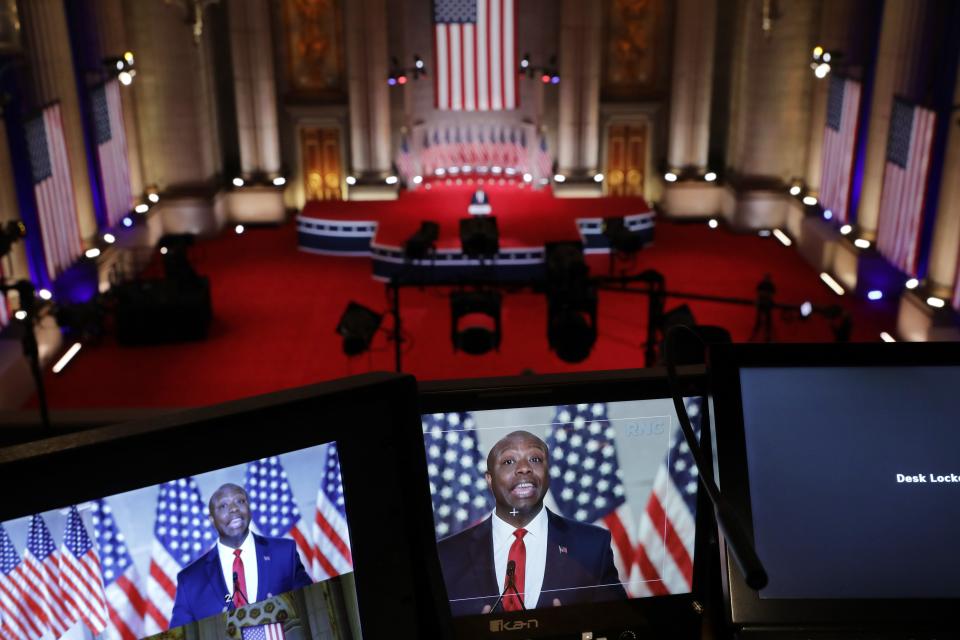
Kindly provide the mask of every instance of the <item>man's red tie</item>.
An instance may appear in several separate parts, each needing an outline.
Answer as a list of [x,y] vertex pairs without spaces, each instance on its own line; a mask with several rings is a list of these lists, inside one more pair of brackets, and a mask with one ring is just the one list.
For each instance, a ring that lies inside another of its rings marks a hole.
[[236,608],[249,604],[247,597],[246,590],[244,567],[243,561],[240,556],[241,554],[241,549],[234,549],[235,559],[233,563],[233,572],[236,578],[230,588],[234,590],[233,597],[233,603]]
[[[521,610],[521,605],[520,600],[517,596],[517,592],[524,597],[525,581],[525,573],[526,551],[523,538],[527,532],[524,528],[514,530],[513,534],[516,538],[509,551],[508,560],[515,562],[514,584],[516,591],[511,588],[509,592],[503,597],[503,609],[507,611],[514,611]],[[505,579],[504,589],[506,590],[510,582],[509,575]]]

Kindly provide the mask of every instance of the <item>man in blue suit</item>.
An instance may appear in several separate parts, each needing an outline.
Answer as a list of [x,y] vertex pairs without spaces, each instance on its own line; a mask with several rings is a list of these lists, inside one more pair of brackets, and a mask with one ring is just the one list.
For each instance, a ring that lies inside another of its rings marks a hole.
[[243,488],[233,484],[225,484],[215,491],[209,502],[210,518],[219,535],[216,546],[182,570],[177,577],[177,588],[170,628],[174,628],[242,606],[312,584],[301,562],[294,540],[262,537],[249,532],[250,516],[249,498]]
[[526,431],[515,431],[497,442],[488,454],[485,477],[496,503],[494,513],[483,522],[438,542],[439,556],[453,616],[484,614],[496,609],[514,610],[625,599],[626,594],[613,561],[610,532],[600,527],[576,522],[550,512],[542,504],[549,487],[549,449],[541,439]]

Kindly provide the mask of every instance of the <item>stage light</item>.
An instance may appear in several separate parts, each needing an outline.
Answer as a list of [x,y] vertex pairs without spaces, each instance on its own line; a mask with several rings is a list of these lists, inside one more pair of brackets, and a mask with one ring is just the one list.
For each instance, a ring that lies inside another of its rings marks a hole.
[[919,285],[919,280],[916,278],[911,278],[905,282],[905,286],[907,289],[912,290],[916,289]]
[[121,71],[124,70],[125,66],[125,62],[122,60],[117,60],[115,64],[117,71]]
[[559,183],[563,183],[566,179],[564,175],[562,174],[555,174],[553,178],[555,182]]
[[165,246],[164,246],[160,248],[160,254],[163,255],[167,255],[169,251],[167,247]]
[[421,70],[425,69],[425,64],[421,57],[417,55],[414,56],[414,61],[415,67],[416,69]]
[[54,374],[60,373],[72,360],[81,349],[82,344],[78,342],[73,344],[61,358],[57,362],[53,367],[52,370]]
[[523,176],[523,180],[525,183],[529,183],[533,181],[533,177],[532,174],[528,173],[524,173]]
[[792,185],[789,190],[789,194],[792,196],[796,196],[800,195],[801,191],[802,191],[801,186],[797,185]]
[[708,172],[704,175],[704,180],[708,182],[712,182],[716,181],[717,177],[716,173],[712,171]]
[[419,175],[417,175],[413,177],[412,182],[415,184],[421,184],[423,181],[423,177]]
[[838,295],[843,295],[845,292],[841,285],[826,272],[822,272],[820,275],[820,279],[832,290]]
[[471,165],[465,165],[461,167],[461,171],[465,173],[471,173],[473,169]]
[[131,219],[128,215],[122,219],[122,223],[124,227],[128,228],[132,227],[134,223],[132,217]]
[[595,289],[587,287],[577,292],[568,292],[564,295],[548,295],[548,344],[560,359],[569,363],[578,363],[584,361],[590,354],[597,338],[596,320],[597,308],[597,298]]
[[244,186],[245,182],[243,178],[239,177],[233,177],[232,182],[233,186],[239,188]]
[[716,219],[712,218],[707,223],[709,228],[713,229],[717,229],[719,225],[718,221]]
[[668,172],[664,174],[664,179],[668,182],[672,183],[676,182],[678,178],[675,172]]
[[761,237],[768,237],[771,235],[771,231],[768,229],[762,229],[758,231],[758,235]]
[[346,184],[350,186],[352,186],[356,184],[356,178],[353,176],[347,176],[345,180]]
[[520,62],[520,69],[525,70],[529,68],[530,64],[529,54],[525,53]]
[[87,250],[84,254],[88,259],[94,259],[100,256],[102,254],[98,248],[92,248]]
[[498,166],[493,166],[491,170],[493,174],[498,175],[503,171],[502,167]]
[[802,201],[804,205],[811,206],[815,206],[818,202],[817,198],[810,195],[808,195],[803,197]]
[[841,225],[840,232],[842,235],[847,235],[851,233],[853,229],[851,225],[847,224],[846,224],[842,226]]
[[854,244],[857,248],[864,249],[868,249],[871,245],[869,241],[862,238],[858,238],[854,240]]
[[815,76],[819,79],[823,79],[830,73],[831,69],[831,65],[825,62],[823,62],[816,66],[814,70]]
[[240,224],[239,224],[235,226],[235,234],[240,235],[244,233],[245,229],[244,225]]
[[21,321],[26,320],[26,319],[28,315],[26,311],[24,310],[19,310],[14,313],[15,320],[16,319]]
[[397,83],[397,79],[393,76],[389,76],[387,80],[388,85],[391,86],[395,86]]
[[43,300],[48,301],[52,299],[52,293],[48,289],[42,288],[38,290],[38,296]]
[[832,55],[828,52],[824,52],[822,56],[823,61],[828,63],[832,60]]
[[126,71],[121,71],[117,77],[120,83],[126,86],[131,85],[133,80],[133,76],[130,72]]
[[943,299],[933,296],[927,297],[926,303],[930,306],[937,309],[945,307],[945,302]]
[[516,173],[516,169],[512,167],[507,167],[505,171],[506,175],[510,176],[514,176]]
[[833,217],[833,213],[831,209],[825,209],[823,212],[823,218],[827,220],[831,220]]
[[896,342],[895,338],[892,337],[892,335],[885,331],[884,331],[880,333],[880,335],[881,339],[885,342],[890,343]]
[[808,301],[804,301],[800,306],[800,311],[801,317],[806,318],[811,315],[813,311],[813,307],[812,303]]
[[147,197],[150,202],[155,204],[159,202],[160,198],[158,194],[154,192],[150,192],[152,193],[148,193]]
[[348,356],[356,356],[368,350],[373,339],[380,327],[382,320],[382,315],[362,305],[351,301],[341,316],[336,329],[336,333],[342,336],[342,349],[344,354]]
[[398,179],[397,176],[392,175],[387,177],[386,176],[385,183],[388,185],[393,185],[398,183]]
[[131,51],[128,51],[124,52],[123,57],[125,61],[128,65],[133,65],[134,63],[134,55]]
[[499,349],[502,335],[501,328],[501,315],[502,297],[500,293],[495,291],[454,291],[450,295],[451,313],[451,340],[455,351],[459,350],[472,355],[482,355],[494,349]]
[[444,176],[446,172],[443,168],[439,168],[435,169],[434,174],[439,177],[440,177]]
[[602,183],[604,179],[604,174],[602,173],[596,173],[593,177],[594,182],[598,183]]
[[274,186],[281,187],[279,186],[283,186],[286,184],[286,180],[283,176],[279,176],[274,178],[272,182]]
[[883,299],[883,294],[881,290],[870,290],[867,295],[868,299],[872,301],[877,301]]
[[542,83],[546,84],[550,83],[552,77],[548,74],[542,74],[541,79]]
[[784,246],[788,247],[792,245],[792,241],[782,230],[778,229],[774,229],[773,234]]
[[401,75],[397,77],[397,84],[401,85],[405,85],[407,82],[407,76],[405,75]]
[[814,59],[820,59],[822,55],[823,57],[824,51],[824,50],[822,46],[817,45],[813,50],[813,55]]
[[116,240],[115,236],[113,234],[109,233],[105,233],[102,237],[104,241],[108,244],[113,244]]
[[560,79],[559,75],[554,74],[556,75],[551,76],[551,81],[550,79],[551,84],[555,84],[553,85],[559,84],[560,80]]
[[148,212],[149,210],[149,205],[148,205],[144,203],[140,203],[142,204],[138,204],[135,208],[134,211],[139,214],[144,214]]

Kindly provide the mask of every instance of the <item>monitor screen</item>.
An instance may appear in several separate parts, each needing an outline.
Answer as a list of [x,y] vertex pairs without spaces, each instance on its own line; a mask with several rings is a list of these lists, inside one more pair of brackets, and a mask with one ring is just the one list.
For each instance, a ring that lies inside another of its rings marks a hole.
[[[544,393],[508,392],[491,402],[491,393],[453,403],[438,401],[421,416],[437,554],[453,619],[487,617],[489,625],[470,626],[494,632],[524,628],[509,626],[515,611],[534,615],[518,623],[543,625],[544,616],[588,606],[597,629],[596,605],[619,605],[622,612],[630,609],[629,603],[691,593],[694,577],[698,475],[678,425],[674,406],[660,385],[654,393],[638,384],[632,399],[611,398],[611,386],[569,388],[552,394],[554,402],[544,403]],[[697,430],[703,406],[700,396],[684,400]],[[569,631],[588,631],[590,626],[565,629]]]

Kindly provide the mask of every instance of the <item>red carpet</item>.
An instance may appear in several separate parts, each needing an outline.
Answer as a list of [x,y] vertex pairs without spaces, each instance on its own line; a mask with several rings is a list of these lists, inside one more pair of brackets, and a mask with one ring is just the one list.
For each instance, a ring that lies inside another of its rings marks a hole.
[[[295,224],[279,228],[251,229],[241,236],[230,233],[193,247],[191,256],[197,271],[211,278],[215,319],[210,338],[206,342],[158,347],[125,348],[108,341],[85,348],[61,375],[47,374],[49,402],[52,409],[104,407],[184,407],[210,404],[362,372],[393,369],[393,351],[384,334],[378,335],[372,352],[350,360],[342,355],[335,325],[350,299],[379,310],[387,310],[385,288],[371,279],[369,259],[320,256],[297,251]],[[401,317],[409,340],[404,346],[404,369],[424,379],[518,374],[526,369],[543,372],[642,367],[647,298],[606,292],[601,295],[598,326],[600,336],[589,359],[577,366],[562,362],[547,348],[544,298],[530,293],[506,293],[503,314],[503,342],[500,352],[477,357],[453,352],[449,338],[449,306],[445,289],[403,290]],[[632,270],[655,268],[665,274],[667,289],[753,298],[756,283],[769,271],[777,287],[776,301],[832,304],[841,300],[827,289],[793,249],[784,247],[774,239],[708,229],[705,224],[674,224],[658,222],[655,246],[639,254]],[[738,342],[748,339],[754,320],[754,308],[691,301],[690,305],[699,323],[725,326]],[[842,301],[854,312],[854,340],[877,341],[880,330],[893,330],[893,314],[845,296]],[[780,341],[832,341],[826,319],[786,322],[775,315],[775,338]],[[607,256],[590,257],[593,274],[606,274]],[[680,303],[670,299],[668,309]]]

